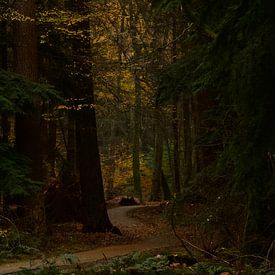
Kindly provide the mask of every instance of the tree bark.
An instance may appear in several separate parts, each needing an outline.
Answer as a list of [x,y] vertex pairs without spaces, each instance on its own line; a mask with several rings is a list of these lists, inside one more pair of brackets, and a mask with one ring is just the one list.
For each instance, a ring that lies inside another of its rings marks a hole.
[[79,162],[79,169],[81,193],[82,205],[82,214],[83,232],[102,232],[109,231],[113,228],[108,216],[104,196],[102,177],[101,170],[98,147],[96,128],[95,112],[94,109],[84,107],[76,112],[76,132],[78,152]]
[[[75,95],[78,100],[78,104],[75,109],[76,133],[76,153],[77,151],[79,177],[81,193],[81,201],[82,205],[81,210],[81,216],[84,232],[101,232],[112,231],[113,227],[109,219],[104,196],[104,192],[97,135],[96,116],[94,106],[93,108],[94,101],[93,80],[92,80],[90,63],[86,60],[88,55],[90,54],[91,45],[89,33],[90,25],[88,19],[80,23],[78,27],[88,36],[85,39],[74,41],[73,48],[79,57],[80,55],[80,60],[75,60],[73,63],[77,65],[78,71],[82,73],[75,79]],[[84,4],[85,1],[74,1],[75,8],[81,13],[89,12]]]
[[171,198],[171,192],[165,176],[163,172],[163,170],[161,170],[161,185],[163,192],[163,196],[164,200],[170,200]]
[[191,98],[183,98],[183,123],[184,143],[184,187],[186,187],[192,175],[192,149],[191,130],[191,126],[190,115],[191,117],[190,102]]
[[[7,69],[8,62],[7,53],[7,26],[6,21],[1,21],[0,24],[0,68],[1,68],[5,70]],[[1,124],[2,136],[0,140],[0,141],[4,143],[8,143],[10,127],[9,117],[5,114],[1,114]],[[7,208],[6,202],[6,198],[2,192],[0,192],[0,213],[4,213]]]
[[[15,23],[14,34],[14,47],[15,71],[33,81],[38,81],[38,65],[37,42],[37,35],[35,21],[36,6],[34,0],[17,0],[15,3],[15,8],[19,13],[32,19]],[[31,173],[31,179],[39,181],[43,181],[44,174],[43,165],[43,148],[41,132],[41,123],[42,123],[40,111],[39,100],[34,97],[35,106],[36,108],[27,114],[17,114],[16,117],[15,131],[16,135],[16,147],[19,153],[23,154],[30,159]],[[46,226],[45,227],[44,202],[43,196],[39,194],[28,203],[27,210],[31,222],[27,224],[28,228],[38,233],[45,232]]]
[[155,141],[155,159],[153,175],[152,183],[151,198],[152,201],[158,200],[161,198],[160,196],[162,177],[162,168],[163,148],[163,139],[160,127],[161,120],[158,109],[157,111],[156,109],[156,120]]
[[[135,100],[133,118],[133,142],[132,149],[133,167],[133,171],[134,191],[136,196],[142,201],[142,193],[140,171],[140,147],[141,125],[141,88],[140,75],[138,65],[135,65],[132,71],[133,78],[134,82],[134,90]],[[130,36],[131,36],[133,52],[134,52],[133,57],[134,63],[138,59],[141,54],[141,47],[137,40],[137,15],[134,6],[133,0],[129,2],[130,26]]]
[[178,118],[177,103],[175,100],[173,108],[173,129],[174,147],[173,153],[174,161],[174,190],[178,195],[180,192],[180,183],[179,158],[179,127]]
[[0,67],[5,70],[7,69],[8,61],[8,53],[7,48],[8,50],[7,39],[7,22],[3,20],[4,21],[0,21]]

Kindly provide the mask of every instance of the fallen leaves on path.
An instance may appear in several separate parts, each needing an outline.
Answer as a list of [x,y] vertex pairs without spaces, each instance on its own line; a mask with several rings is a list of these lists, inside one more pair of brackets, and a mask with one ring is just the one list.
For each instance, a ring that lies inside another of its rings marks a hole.
[[103,247],[121,244],[128,244],[156,235],[163,231],[167,231],[168,226],[166,221],[162,217],[164,208],[158,204],[153,205],[149,205],[128,211],[127,215],[131,218],[137,220],[137,222],[133,222],[125,226],[120,227],[123,236],[116,235],[109,233],[82,233],[82,225],[78,223],[68,223],[52,225],[51,230],[51,234],[41,245],[40,249],[43,249],[46,254],[75,252],[93,249],[99,247]]

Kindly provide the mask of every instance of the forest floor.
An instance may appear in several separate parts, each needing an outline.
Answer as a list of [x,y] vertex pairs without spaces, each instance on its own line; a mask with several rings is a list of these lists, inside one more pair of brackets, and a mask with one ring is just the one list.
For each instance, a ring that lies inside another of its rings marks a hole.
[[180,246],[180,242],[176,238],[172,232],[168,223],[163,216],[165,205],[158,203],[149,203],[141,206],[129,206],[113,207],[116,205],[111,203],[111,207],[108,211],[111,220],[114,225],[120,228],[122,236],[116,235],[109,233],[97,233],[85,234],[81,232],[81,225],[75,223],[59,224],[52,227],[52,234],[45,240],[41,242],[39,250],[41,251],[39,259],[35,258],[25,258],[25,261],[12,259],[8,262],[0,264],[0,274],[6,274],[18,271],[23,268],[28,269],[35,269],[52,263],[57,266],[62,266],[67,265],[73,262],[79,265],[83,265],[100,260],[108,259],[117,256],[125,255],[135,251],[145,251],[170,247],[175,247]]

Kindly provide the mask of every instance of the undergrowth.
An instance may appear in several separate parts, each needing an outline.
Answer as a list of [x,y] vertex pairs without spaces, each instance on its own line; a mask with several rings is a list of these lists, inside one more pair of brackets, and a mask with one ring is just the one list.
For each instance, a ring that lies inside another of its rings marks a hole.
[[201,274],[218,275],[223,274],[230,275],[237,274],[228,266],[222,264],[207,262],[198,263],[188,266],[185,264],[174,259],[186,259],[186,257],[180,254],[174,255],[162,253],[164,254],[153,255],[148,253],[135,252],[125,256],[118,257],[95,264],[88,269],[83,270],[78,264],[74,263],[70,269],[64,270],[58,269],[54,264],[54,263],[39,270],[23,270],[17,273],[19,275],[30,275],[35,274],[42,275],[47,274],[52,275],[69,274],[80,275],[99,274],[103,275],[114,274],[118,275],[123,274],[186,274]]

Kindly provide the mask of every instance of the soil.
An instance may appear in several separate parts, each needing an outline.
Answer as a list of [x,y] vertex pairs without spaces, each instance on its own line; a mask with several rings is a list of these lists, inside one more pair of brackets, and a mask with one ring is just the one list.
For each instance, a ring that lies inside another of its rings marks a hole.
[[[0,267],[0,274],[6,274],[18,271],[23,268],[34,269],[38,268],[53,262],[57,266],[62,266],[67,265],[74,259],[78,265],[84,265],[98,260],[125,255],[134,251],[145,251],[180,245],[179,241],[175,238],[168,224],[162,217],[164,206],[159,203],[151,203],[146,205],[114,207],[114,205],[108,211],[110,219],[114,226],[121,228],[122,236],[116,235],[109,233],[82,233],[80,224],[75,223],[59,224],[52,226],[52,234],[45,240],[41,244],[41,256],[39,259],[1,264]],[[72,255],[67,260],[66,255]]]

